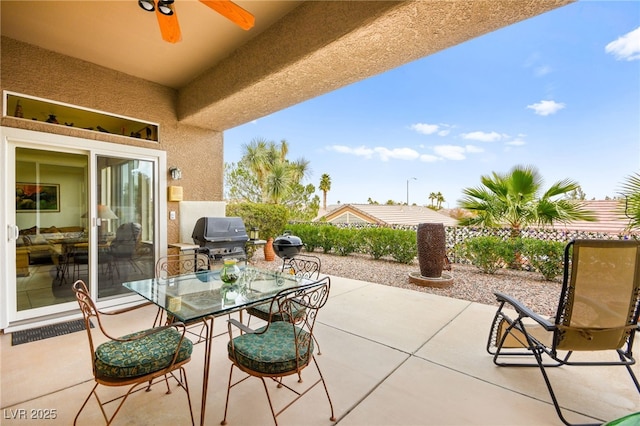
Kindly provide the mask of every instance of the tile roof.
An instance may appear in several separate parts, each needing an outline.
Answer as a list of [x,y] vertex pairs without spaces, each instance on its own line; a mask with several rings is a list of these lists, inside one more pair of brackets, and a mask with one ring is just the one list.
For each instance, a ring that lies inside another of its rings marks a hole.
[[327,222],[340,223],[376,223],[386,225],[416,225],[420,223],[442,223],[446,226],[457,226],[457,220],[453,218],[435,211],[427,207],[421,206],[361,204],[347,204],[334,207],[323,216]]
[[[424,206],[357,204],[356,204],[330,205],[326,212],[320,212],[320,216],[317,220],[324,217],[327,222],[340,223],[376,223],[384,225],[416,225],[420,223],[442,223],[446,226],[456,226],[458,221],[453,218]],[[628,220],[623,214],[624,208],[623,200],[584,200],[585,208],[595,213],[597,220],[593,222],[583,221],[576,221],[568,224],[558,223],[548,228],[571,231],[577,230],[581,231],[614,234],[629,234],[627,230]]]
[[629,233],[626,229],[629,219],[624,216],[624,200],[584,200],[585,208],[593,212],[598,220],[593,222],[583,221],[577,221],[566,224],[559,223],[555,224],[550,228],[561,230],[567,230],[571,231],[575,230],[614,234],[625,234]]

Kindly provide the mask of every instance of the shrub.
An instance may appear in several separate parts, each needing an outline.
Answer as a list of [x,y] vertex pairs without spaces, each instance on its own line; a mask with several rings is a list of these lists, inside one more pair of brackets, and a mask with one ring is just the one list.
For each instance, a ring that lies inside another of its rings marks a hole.
[[393,259],[401,263],[409,264],[413,262],[417,255],[417,249],[416,232],[409,230],[393,230],[390,243],[391,251],[391,255]]
[[289,230],[292,234],[297,236],[301,239],[306,251],[309,252],[313,252],[317,248],[321,247],[321,235],[319,226],[306,223],[296,223],[287,225],[287,230]]
[[508,259],[512,258],[512,248],[504,241],[501,238],[493,236],[484,236],[467,239],[463,246],[464,257],[468,259],[472,264],[484,272],[490,274],[494,273],[505,264],[505,258]]
[[335,236],[339,229],[332,225],[320,225],[319,228],[319,244],[323,249],[323,253],[329,253],[332,249],[334,245],[335,240]]
[[376,260],[391,254],[391,244],[395,230],[388,228],[365,228],[360,231],[361,247],[363,252],[370,255]]
[[235,203],[226,205],[226,214],[228,217],[237,216],[242,218],[246,229],[257,227],[260,231],[260,238],[266,240],[270,238],[274,238],[281,234],[284,230],[289,218],[288,209],[281,205],[257,203]]
[[333,235],[333,248],[335,252],[342,256],[346,256],[356,251],[359,247],[359,231],[355,229],[349,228],[336,228],[336,231]]
[[522,252],[527,258],[533,268],[542,274],[545,280],[551,281],[563,272],[564,254],[564,250],[565,244],[560,242],[531,239],[527,238],[522,240],[523,244]]

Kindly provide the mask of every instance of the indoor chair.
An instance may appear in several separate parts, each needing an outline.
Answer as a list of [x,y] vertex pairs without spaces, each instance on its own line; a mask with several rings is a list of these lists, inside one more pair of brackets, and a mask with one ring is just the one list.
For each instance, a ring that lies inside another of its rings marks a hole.
[[[299,254],[292,257],[283,259],[282,272],[291,274],[300,279],[304,278],[314,280],[319,279],[321,264],[320,260],[317,256]],[[265,303],[253,307],[247,308],[246,311],[249,316],[246,326],[250,326],[251,317],[254,316],[265,321],[282,321],[283,318],[275,312],[269,312],[269,303]],[[316,340],[319,356],[321,353],[320,346]],[[293,312],[296,316],[299,313]]]
[[[227,347],[228,356],[232,363],[230,370],[224,417],[221,424],[225,426],[229,405],[230,389],[250,377],[257,377],[262,381],[274,421],[277,426],[277,416],[321,382],[329,402],[331,413],[330,420],[335,422],[333,407],[325,381],[313,354],[314,346],[313,331],[318,312],[327,302],[330,289],[330,277],[325,277],[320,280],[309,284],[280,291],[270,302],[271,316],[278,315],[296,320],[292,321],[268,321],[266,325],[256,330],[251,329],[235,319],[228,319],[228,329],[230,340]],[[276,412],[272,402],[266,378],[276,382],[278,389],[283,387],[295,393],[294,399]],[[287,385],[283,382],[286,376],[298,375],[298,383],[302,382],[301,371],[312,363],[316,366],[319,377],[314,383],[304,389],[296,389],[294,384]],[[233,382],[234,367],[245,373],[242,378]],[[239,328],[243,333],[234,337],[234,326]]]
[[[557,413],[563,423],[570,424],[564,417],[549,378],[546,367],[569,366],[624,366],[640,394],[640,385],[631,367],[635,362],[631,352],[638,325],[640,306],[640,242],[631,240],[574,240],[565,247],[563,284],[555,318],[546,319],[533,312],[517,300],[505,294],[495,293],[499,306],[493,321],[486,350],[494,356],[494,363],[499,366],[530,366],[539,367]],[[616,356],[609,361],[586,359],[578,361],[569,358],[576,350],[592,357],[598,352],[609,351]],[[510,317],[505,308],[516,310],[516,317]],[[532,357],[536,362],[525,362]]]
[[109,253],[117,274],[120,278],[120,263],[125,262],[129,263],[132,267],[134,271],[144,273],[140,267],[136,262],[134,258],[137,254],[138,247],[140,243],[142,231],[142,226],[138,223],[129,222],[121,225],[117,228],[115,237],[109,246]]
[[[72,285],[83,316],[88,338],[95,384],[74,419],[74,424],[92,396],[96,398],[107,425],[113,421],[129,395],[145,386],[147,391],[151,391],[151,386],[155,383],[165,381],[167,388],[167,394],[172,393],[168,382],[172,377],[180,387],[186,391],[192,425],[194,423],[190,395],[184,365],[190,361],[193,346],[190,340],[185,338],[185,326],[180,323],[174,323],[168,326],[151,328],[120,337],[113,337],[107,331],[101,315],[117,315],[141,307],[137,306],[109,312],[99,311],[91,298],[84,281],[78,280]],[[98,385],[113,387],[120,386],[128,386],[126,394],[103,402],[97,392]],[[105,410],[105,405],[121,400],[110,417]],[[96,320],[100,334],[93,337],[91,318]],[[105,343],[96,344],[101,341]]]
[[[170,254],[159,258],[155,265],[155,278],[166,279],[186,273],[197,273],[203,271],[208,271],[210,268],[210,258],[206,254],[196,252],[192,254],[179,253],[181,254]],[[188,333],[197,337],[197,340],[193,343],[199,343],[204,341],[208,325],[206,321],[197,320],[196,322],[186,324]],[[164,323],[169,324],[176,320],[169,313],[165,322],[164,317],[165,310],[159,306],[154,323],[154,327]]]

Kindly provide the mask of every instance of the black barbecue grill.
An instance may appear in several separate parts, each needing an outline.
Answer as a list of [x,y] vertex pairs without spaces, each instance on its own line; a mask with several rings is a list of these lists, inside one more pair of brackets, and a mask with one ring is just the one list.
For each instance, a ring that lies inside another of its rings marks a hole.
[[199,252],[207,254],[211,260],[223,260],[229,258],[234,258],[240,260],[246,260],[245,244],[248,240],[248,236],[242,218],[238,217],[201,217],[196,222],[192,235],[194,243],[200,246]]
[[273,247],[275,252],[277,256],[283,259],[293,258],[295,255],[299,254],[303,246],[302,240],[298,237],[294,235],[291,235],[289,231],[285,231],[283,235],[277,237],[273,242]]

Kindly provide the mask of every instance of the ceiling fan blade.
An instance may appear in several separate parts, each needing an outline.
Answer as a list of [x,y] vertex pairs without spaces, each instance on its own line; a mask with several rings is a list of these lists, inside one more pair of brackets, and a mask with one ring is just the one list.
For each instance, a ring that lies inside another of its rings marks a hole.
[[173,11],[173,15],[166,15],[161,13],[157,6],[155,11],[162,36],[163,40],[172,43],[176,43],[181,41],[181,32],[177,16],[176,10],[174,5],[172,5]]
[[249,12],[236,4],[229,0],[221,0],[217,1],[211,0],[199,0],[201,2],[233,22],[245,30],[249,30],[254,26],[255,20],[254,16]]

